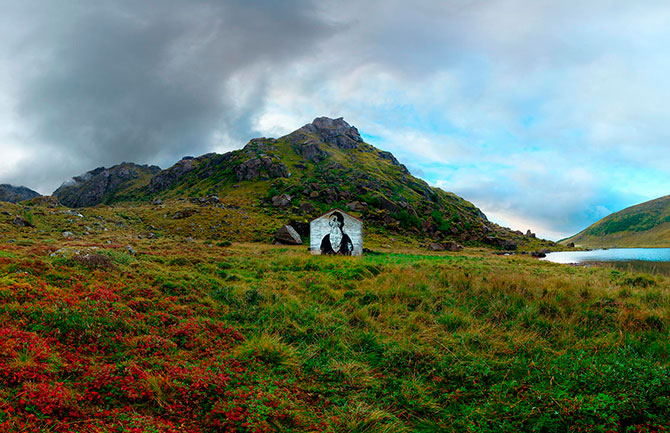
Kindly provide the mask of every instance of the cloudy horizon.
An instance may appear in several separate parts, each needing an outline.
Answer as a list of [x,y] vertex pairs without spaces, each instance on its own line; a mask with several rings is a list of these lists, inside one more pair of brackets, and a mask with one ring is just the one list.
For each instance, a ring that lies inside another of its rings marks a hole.
[[256,136],[282,136],[319,116],[342,117],[360,130],[366,142],[393,153],[418,177],[475,203],[493,222],[553,239],[570,236],[610,213],[670,193],[670,154],[666,143],[670,137],[669,71],[670,3],[658,0],[633,2],[596,0],[590,2],[537,0],[367,1],[316,1],[168,0],[97,2],[27,0],[19,2],[0,0],[3,10],[0,23],[0,148],[4,157],[0,167],[0,182],[26,186],[48,195],[64,181],[89,170],[126,161],[168,167],[184,156],[235,150]]

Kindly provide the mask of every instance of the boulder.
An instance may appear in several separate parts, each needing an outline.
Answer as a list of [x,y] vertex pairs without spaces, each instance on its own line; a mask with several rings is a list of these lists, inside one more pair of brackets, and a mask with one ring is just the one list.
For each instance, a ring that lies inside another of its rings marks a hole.
[[364,212],[368,207],[366,203],[363,203],[359,201],[355,201],[348,203],[347,206],[350,210],[358,212]]
[[458,252],[463,250],[463,246],[460,245],[454,242],[445,242],[444,245],[445,249],[452,252]]
[[315,213],[316,212],[316,208],[315,207],[312,203],[308,202],[302,202],[299,208],[299,212],[302,214],[310,215]]
[[302,245],[302,240],[300,236],[297,232],[292,226],[288,225],[284,225],[276,232],[275,236],[275,240],[277,243],[289,245]]
[[288,226],[293,227],[296,232],[302,237],[308,237],[310,234],[310,224],[307,222],[303,222],[294,220],[290,220],[292,221],[289,221]]
[[185,209],[175,212],[172,217],[174,219],[182,219],[187,218],[199,212],[195,209]]
[[504,250],[508,251],[517,249],[517,244],[511,240],[494,237],[490,237],[485,239],[485,243],[486,242],[494,246],[500,247],[503,251]]
[[546,253],[543,251],[533,251],[532,253],[531,251],[531,256],[537,258],[542,258],[546,257]]
[[428,250],[438,252],[445,251],[445,246],[439,243],[430,243],[428,246]]
[[292,198],[290,195],[286,194],[282,194],[272,197],[271,201],[273,206],[278,207],[285,207],[289,206]]
[[13,221],[13,224],[19,227],[34,227],[34,225],[24,218],[20,216],[16,216]]
[[535,238],[537,236],[533,233],[532,233],[530,229],[528,231],[527,229],[526,236],[529,237]]
[[575,246],[574,242],[571,242],[567,244],[567,247],[570,248],[575,248]]

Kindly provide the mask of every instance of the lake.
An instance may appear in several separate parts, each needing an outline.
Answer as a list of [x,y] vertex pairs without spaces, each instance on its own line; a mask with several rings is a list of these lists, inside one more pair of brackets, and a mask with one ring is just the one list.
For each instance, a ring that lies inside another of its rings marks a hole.
[[620,248],[613,249],[586,251],[574,251],[556,252],[548,253],[546,257],[542,259],[556,263],[569,264],[576,264],[588,262],[604,262],[627,261],[641,261],[664,262],[670,262],[670,248]]

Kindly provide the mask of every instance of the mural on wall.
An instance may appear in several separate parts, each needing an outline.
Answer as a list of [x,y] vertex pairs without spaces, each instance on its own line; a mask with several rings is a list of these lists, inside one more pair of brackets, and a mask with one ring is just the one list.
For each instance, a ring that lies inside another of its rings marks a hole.
[[338,209],[330,211],[314,220],[310,224],[310,249],[313,254],[340,255],[362,255],[362,230],[363,222],[359,219],[352,216]]

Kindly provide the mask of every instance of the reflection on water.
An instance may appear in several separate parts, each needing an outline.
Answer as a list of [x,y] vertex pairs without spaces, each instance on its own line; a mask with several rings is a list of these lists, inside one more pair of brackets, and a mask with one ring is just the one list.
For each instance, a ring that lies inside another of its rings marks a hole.
[[670,276],[670,262],[659,262],[651,261],[636,260],[632,261],[622,261],[600,262],[586,262],[585,264],[592,264],[611,267],[619,270],[639,273],[660,274]]

